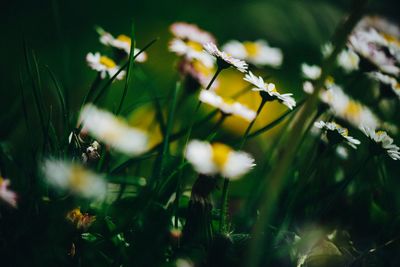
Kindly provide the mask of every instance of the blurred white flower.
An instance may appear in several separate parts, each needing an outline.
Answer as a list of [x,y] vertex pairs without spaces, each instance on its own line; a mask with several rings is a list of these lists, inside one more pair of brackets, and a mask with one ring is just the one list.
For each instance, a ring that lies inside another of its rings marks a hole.
[[17,207],[17,194],[13,191],[9,189],[10,181],[10,180],[0,177],[0,199],[1,199],[11,206],[15,208]]
[[376,131],[370,128],[366,127],[361,128],[364,134],[376,144],[378,145],[378,150],[374,152],[379,153],[385,152],[394,160],[400,160],[400,148],[396,145],[393,143],[393,139],[384,131]]
[[312,94],[314,91],[314,87],[312,83],[313,82],[307,81],[306,80],[303,84],[303,91],[308,94]]
[[179,258],[181,259],[177,259],[175,263],[176,267],[194,267],[194,264],[190,261],[185,259]]
[[304,62],[301,66],[302,76],[307,79],[313,80],[317,80],[321,75],[321,69],[319,66],[315,65],[309,65],[305,63]]
[[[104,79],[107,75],[107,74],[111,77],[115,75],[118,71],[120,67],[115,63],[115,61],[110,58],[106,56],[101,56],[100,53],[96,52],[95,54],[91,53],[87,53],[86,60],[89,66],[90,67],[94,70],[98,71],[100,74],[102,79]],[[125,71],[121,71],[117,76],[116,78],[120,80],[124,78],[126,72]]]
[[327,43],[323,45],[322,44],[321,50],[323,57],[326,58],[331,55],[331,52],[332,54],[334,48],[332,43],[329,42]]
[[82,122],[82,132],[87,132],[101,142],[103,142],[118,151],[127,155],[133,156],[142,153],[147,149],[148,137],[143,131],[129,126],[122,118],[114,116],[113,114],[107,111],[99,109],[91,104],[87,104],[83,109],[80,114],[79,122]]
[[334,122],[328,122],[320,121],[314,123],[314,126],[320,129],[322,129],[326,131],[328,140],[339,143],[341,138],[344,141],[350,146],[355,149],[358,147],[356,146],[360,144],[360,141],[348,135],[348,129],[343,127],[338,124]]
[[354,100],[345,94],[339,86],[332,86],[327,90],[323,91],[320,96],[322,102],[328,104],[335,116],[337,116],[347,121],[353,125],[358,128],[365,127],[376,129],[379,124],[379,120],[376,116],[369,108]]
[[248,72],[250,73],[246,74],[244,80],[256,86],[251,90],[256,91],[257,91],[261,93],[266,93],[270,101],[271,100],[277,100],[285,105],[290,109],[293,109],[296,105],[296,103],[291,93],[285,94],[280,94],[273,83],[265,83],[262,77],[256,77],[252,72]]
[[236,40],[232,40],[225,44],[222,48],[223,51],[232,56],[239,59],[244,60],[257,66],[263,66],[267,65],[273,67],[280,67],[283,60],[283,56],[282,51],[278,48],[274,48],[269,46],[265,40],[259,40],[252,42],[250,41],[240,42]]
[[350,36],[349,40],[351,48],[362,57],[372,64],[378,69],[388,74],[395,75],[400,75],[400,69],[397,64],[398,63],[394,55],[389,54],[385,53],[388,48],[388,44],[385,38],[381,35],[380,35],[375,29],[371,28],[367,30],[357,30]]
[[185,154],[186,159],[191,163],[196,171],[202,174],[211,176],[214,175],[219,174],[224,177],[233,180],[238,179],[250,171],[255,166],[253,158],[247,153],[239,151],[235,151],[228,146],[220,143],[216,143],[210,144],[210,143],[197,140],[191,140],[188,145]]
[[342,51],[341,51],[338,56],[337,58],[337,62],[340,67],[341,67],[348,73],[352,71],[360,69],[359,68],[359,63],[360,59],[358,55],[352,50],[350,49],[346,49]]
[[[338,65],[343,68],[346,72],[350,72],[356,70],[358,71],[360,58],[359,57],[352,49],[348,48],[343,50],[342,50],[338,55],[336,59]],[[322,46],[322,54],[324,58],[326,58],[331,55],[332,51],[333,53],[333,48],[334,48],[332,43],[327,43]]]
[[379,82],[390,89],[392,93],[400,99],[400,85],[396,79],[388,75],[383,74],[379,72],[372,72],[368,74],[371,78]]
[[201,90],[199,97],[200,101],[207,104],[219,109],[223,113],[229,115],[235,115],[244,119],[250,122],[250,121],[254,120],[256,116],[256,112],[248,108],[242,104],[231,99],[221,97],[212,91],[206,90]]
[[213,56],[217,59],[217,64],[219,68],[223,69],[227,68],[231,66],[235,68],[241,72],[246,72],[248,68],[248,64],[244,61],[233,57],[224,52],[220,51],[214,43],[210,42],[203,45],[204,50],[208,53]]
[[199,43],[192,41],[186,41],[176,38],[174,38],[169,44],[169,49],[170,51],[175,53],[180,56],[182,56],[186,59],[190,61],[195,60],[202,62],[206,67],[211,68],[214,66],[215,60],[212,56],[205,52],[201,43]]
[[[323,90],[325,90],[334,87],[340,87],[336,84],[335,83],[334,79],[332,76],[328,76],[325,81],[324,83],[325,87]],[[312,82],[310,81],[305,81],[303,84],[303,91],[308,94],[312,94],[314,91],[314,86]]]
[[86,198],[103,199],[106,194],[106,183],[103,177],[91,171],[76,163],[60,160],[48,159],[43,162],[42,169],[43,173],[50,185],[62,190],[68,190],[77,195]]
[[335,149],[337,156],[338,154],[338,157],[342,159],[343,160],[344,160],[348,159],[349,155],[348,149],[345,147],[341,145],[339,145],[338,147],[337,145],[336,151]]
[[210,42],[211,42],[215,43],[215,39],[210,33],[205,31],[201,29],[196,25],[183,22],[176,22],[171,25],[170,28],[171,33],[176,37],[184,41],[191,41],[203,44]]
[[[100,34],[100,42],[106,46],[110,46],[119,50],[121,50],[128,55],[130,54],[131,44],[132,42],[130,37],[126,35],[122,34],[117,36],[116,39],[113,35],[103,30],[99,32]],[[143,51],[140,55],[136,57],[135,61],[138,62],[144,62],[147,60],[147,56],[146,52]],[[134,52],[135,55],[139,53],[140,51],[141,50],[135,47]]]

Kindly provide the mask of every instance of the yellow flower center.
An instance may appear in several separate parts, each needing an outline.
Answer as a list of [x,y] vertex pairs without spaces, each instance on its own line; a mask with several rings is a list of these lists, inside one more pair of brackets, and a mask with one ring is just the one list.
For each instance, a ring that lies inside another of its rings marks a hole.
[[126,128],[127,127],[128,127],[124,120],[119,117],[117,117],[114,122],[113,125],[113,127],[110,127],[103,132],[102,135],[103,135],[102,138],[106,141],[111,142],[120,138]]
[[75,189],[76,190],[80,190],[85,188],[89,186],[89,185],[87,177],[87,171],[86,171],[81,167],[77,166],[73,166],[71,171],[71,175],[69,179],[70,180],[71,188]]
[[129,36],[122,34],[118,36],[117,39],[118,40],[122,42],[129,43],[127,44],[131,45],[131,38]]
[[383,131],[377,131],[376,134],[377,136],[381,136],[382,135],[386,133]]
[[211,69],[207,67],[201,62],[197,60],[193,61],[193,66],[195,70],[196,71],[201,74],[205,76],[208,76],[212,74],[212,69]]
[[356,116],[360,114],[362,110],[362,109],[361,105],[353,101],[350,101],[347,106],[345,112],[347,114],[351,116]]
[[220,168],[222,168],[226,163],[231,152],[232,151],[230,147],[224,144],[220,143],[216,143],[212,144],[212,153],[213,151],[212,158],[213,162]]
[[79,207],[74,209],[69,212],[68,213],[66,217],[68,219],[73,222],[79,221],[82,216],[82,214]]
[[200,43],[192,41],[187,41],[187,43],[186,44],[191,48],[196,51],[197,51],[201,52],[203,49],[202,45]]
[[224,103],[230,105],[234,104],[236,101],[231,98],[223,98]]
[[113,60],[106,56],[101,56],[100,59],[100,63],[108,68],[111,68],[109,69],[116,67],[116,63]]
[[246,51],[250,57],[254,57],[258,55],[259,51],[259,45],[257,43],[253,42],[244,42],[243,44],[246,50]]
[[0,187],[3,182],[4,180],[1,176],[0,179]]
[[346,128],[340,127],[341,130],[342,128],[342,132],[343,136],[348,136],[348,129]]
[[399,46],[400,46],[400,42],[399,39],[398,39],[394,36],[386,33],[382,33],[383,36],[385,40],[389,42],[389,43],[393,43]]
[[325,85],[328,86],[330,86],[334,84],[334,78],[332,76],[328,76],[325,81]]

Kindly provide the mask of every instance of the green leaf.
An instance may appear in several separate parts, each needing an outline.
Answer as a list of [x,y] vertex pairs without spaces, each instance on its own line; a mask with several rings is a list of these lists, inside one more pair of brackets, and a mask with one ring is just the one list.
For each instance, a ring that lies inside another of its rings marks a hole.
[[111,232],[115,231],[116,227],[116,225],[112,222],[110,217],[106,216],[104,219],[107,226],[110,232]]
[[116,115],[118,115],[121,111],[122,107],[128,91],[129,85],[131,81],[132,74],[135,61],[134,52],[136,45],[134,25],[132,21],[131,30],[131,44],[127,71],[124,89],[121,98],[119,105],[116,111]]
[[88,233],[82,233],[81,236],[82,239],[89,242],[94,242],[100,240],[98,239],[103,239],[103,237],[102,236],[98,234],[94,234],[90,233],[86,232]]

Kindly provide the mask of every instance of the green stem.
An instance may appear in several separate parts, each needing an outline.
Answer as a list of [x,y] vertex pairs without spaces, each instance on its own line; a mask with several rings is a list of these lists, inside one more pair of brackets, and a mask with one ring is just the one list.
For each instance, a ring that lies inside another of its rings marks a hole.
[[130,52],[129,57],[127,70],[125,84],[122,96],[121,97],[119,105],[117,109],[116,114],[117,116],[121,111],[122,107],[128,91],[134,65],[135,60],[134,56],[134,52],[136,45],[135,33],[134,28],[134,24],[132,21],[131,30],[131,40]]
[[266,99],[262,98],[261,102],[258,108],[255,119],[249,124],[245,132],[239,147],[240,150],[243,147],[246,142],[250,132],[253,126],[254,125],[257,118],[261,112],[262,109],[266,103],[267,102]]
[[225,178],[224,180],[222,194],[222,201],[220,215],[219,226],[219,230],[221,234],[226,233],[227,228],[226,225],[226,221],[228,206],[228,194],[229,184],[229,180]]
[[206,88],[206,90],[209,90],[219,74],[222,70],[222,68],[218,68],[211,80]]

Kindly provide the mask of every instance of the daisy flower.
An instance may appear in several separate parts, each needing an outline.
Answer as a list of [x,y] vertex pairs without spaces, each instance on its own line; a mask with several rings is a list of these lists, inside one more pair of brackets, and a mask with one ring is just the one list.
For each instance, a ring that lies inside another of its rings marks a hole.
[[381,36],[380,40],[380,44],[385,47],[390,54],[396,59],[398,66],[400,61],[400,27],[388,20],[379,16],[367,16],[362,19],[357,26],[358,30],[364,31],[372,29],[378,32]]
[[76,163],[61,160],[49,159],[43,163],[42,170],[49,184],[62,190],[68,190],[77,195],[83,197],[88,198],[103,199],[106,194],[106,183],[102,176],[98,175]]
[[278,48],[274,48],[269,46],[265,40],[258,40],[253,42],[249,41],[241,42],[233,40],[225,44],[222,48],[222,50],[236,58],[246,61],[257,66],[263,66],[268,65],[272,67],[277,67],[281,66],[283,60],[283,56],[282,51]]
[[340,143],[341,141],[345,141],[348,145],[355,149],[357,148],[356,146],[360,144],[360,141],[348,135],[348,129],[343,127],[338,124],[334,122],[328,122],[320,121],[314,123],[314,126],[320,129],[325,130],[327,139],[331,142],[331,143],[336,144]]
[[90,225],[96,220],[96,216],[92,216],[87,213],[82,213],[79,207],[68,212],[66,216],[66,219],[72,223],[73,224],[74,224],[77,229],[81,229],[85,230],[90,227]]
[[256,116],[256,112],[248,108],[240,103],[235,101],[231,99],[224,98],[216,94],[215,92],[203,89],[200,93],[199,98],[200,101],[214,107],[219,109],[223,114],[230,115],[235,115],[244,119],[250,122],[254,120]]
[[319,66],[315,65],[309,65],[305,63],[304,62],[301,66],[302,76],[307,79],[312,80],[317,80],[321,75],[321,69]]
[[10,181],[10,180],[0,177],[0,199],[1,199],[11,206],[15,208],[17,207],[17,194],[11,190],[9,189]]
[[388,74],[395,75],[399,75],[400,69],[397,65],[398,63],[396,59],[393,55],[386,53],[388,49],[387,45],[387,41],[376,30],[372,29],[366,30],[360,30],[356,31],[350,36],[349,41],[351,48],[364,59],[364,66],[369,69],[373,68],[377,68],[382,71]]
[[217,64],[219,69],[225,69],[231,67],[231,66],[235,68],[241,72],[246,72],[248,68],[248,64],[246,62],[239,59],[233,57],[224,52],[220,51],[214,43],[210,42],[206,43],[203,47],[206,52],[213,56],[217,59]]
[[87,104],[81,112],[79,120],[82,124],[82,132],[85,133],[87,132],[98,140],[110,146],[114,149],[120,152],[130,156],[136,155],[144,152],[147,148],[148,136],[142,131],[130,126],[121,118],[115,116],[111,113],[107,111],[99,109],[93,105]]
[[238,179],[250,171],[255,166],[253,158],[247,153],[239,151],[235,151],[228,146],[220,143],[216,143],[210,144],[210,143],[197,140],[191,140],[188,145],[185,154],[186,159],[191,163],[196,171],[204,175],[213,176],[219,174],[225,178],[233,180]]
[[396,79],[388,75],[383,74],[379,72],[373,72],[368,75],[371,77],[371,78],[379,82],[383,87],[383,89],[390,89],[388,90],[390,91],[386,90],[386,93],[389,94],[389,96],[393,96],[393,95],[399,98],[400,100],[400,85]]
[[[122,51],[127,55],[131,54],[130,53],[131,45],[132,42],[130,37],[126,35],[122,34],[119,35],[115,38],[114,36],[107,32],[101,29],[102,30],[98,30],[98,31],[100,35],[100,42],[105,45],[108,46],[112,47],[118,50]],[[145,62],[147,59],[147,54],[143,51],[139,56],[135,58],[135,61],[140,62]],[[140,49],[136,48],[135,47],[134,52],[135,55],[139,53]]]
[[214,61],[215,62],[214,58],[205,52],[204,52],[202,44],[192,41],[184,41],[180,39],[176,38],[174,38],[169,44],[169,50],[172,52],[176,53],[177,55],[182,56],[189,61],[193,60],[197,60],[201,62],[207,67],[211,69],[214,65]]
[[400,160],[400,148],[396,145],[393,143],[393,139],[384,131],[376,131],[370,128],[364,127],[363,126],[362,130],[365,135],[370,139],[372,140],[372,152],[378,155],[381,154],[386,153],[394,160]]
[[400,28],[399,26],[384,18],[379,16],[373,15],[375,16],[366,16],[357,24],[356,29],[360,29],[364,30],[366,29],[373,28],[379,31],[380,32],[388,34],[397,38],[400,38]]
[[259,91],[261,96],[269,101],[272,101],[277,100],[288,107],[289,109],[293,109],[296,105],[296,103],[293,97],[291,96],[294,94],[280,94],[273,83],[265,83],[262,77],[257,77],[251,72],[249,72],[249,73],[245,75],[244,80],[256,86],[256,87],[251,90],[255,91]]
[[334,115],[347,121],[356,127],[359,128],[363,126],[375,129],[379,125],[379,121],[375,114],[367,107],[357,101],[352,99],[343,92],[339,86],[332,86],[327,90],[323,91],[320,96],[321,101],[329,106]]
[[[90,67],[94,70],[98,71],[99,72],[102,79],[104,79],[107,75],[107,74],[111,77],[115,75],[118,71],[120,67],[115,63],[115,61],[110,58],[109,57],[100,55],[97,51],[94,55],[93,53],[88,53],[86,57],[86,60],[89,66]],[[125,71],[121,71],[116,77],[119,81],[123,79],[125,75]]]
[[185,41],[191,41],[203,44],[210,42],[215,43],[215,38],[210,33],[205,31],[201,29],[196,25],[183,22],[175,22],[177,23],[173,23],[170,27],[170,30],[173,35],[178,38]]

